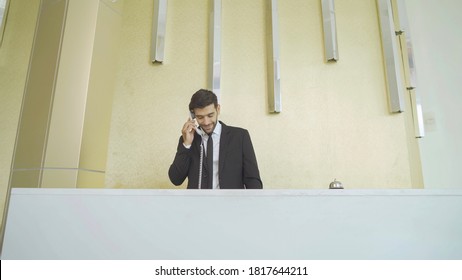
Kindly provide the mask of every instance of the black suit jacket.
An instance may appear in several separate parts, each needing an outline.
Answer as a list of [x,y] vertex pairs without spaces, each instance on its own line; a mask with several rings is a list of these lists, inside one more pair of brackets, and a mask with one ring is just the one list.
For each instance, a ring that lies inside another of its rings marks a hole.
[[[252,189],[262,189],[262,182],[260,178],[257,162],[250,136],[247,130],[241,128],[228,126],[221,122],[222,126],[222,131],[220,139],[219,166],[219,184],[221,189],[241,189],[245,188]],[[199,173],[200,151],[201,138],[197,133],[189,150],[184,147],[182,137],[180,136],[176,154],[174,160],[169,169],[169,178],[174,185],[181,185],[187,177],[188,179],[188,189],[197,189],[199,181]],[[203,163],[203,177],[202,182],[207,182],[208,175],[205,157]]]

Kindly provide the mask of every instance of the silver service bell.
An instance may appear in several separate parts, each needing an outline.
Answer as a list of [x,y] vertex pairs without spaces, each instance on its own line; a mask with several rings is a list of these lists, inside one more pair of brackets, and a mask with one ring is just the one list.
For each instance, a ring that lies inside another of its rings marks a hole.
[[329,189],[344,189],[343,185],[339,180],[338,182],[335,178],[334,181],[329,184]]

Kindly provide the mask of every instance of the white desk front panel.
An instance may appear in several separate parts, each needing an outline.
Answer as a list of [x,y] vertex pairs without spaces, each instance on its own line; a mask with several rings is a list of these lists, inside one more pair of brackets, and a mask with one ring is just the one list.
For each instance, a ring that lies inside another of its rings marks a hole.
[[109,189],[13,189],[10,201],[1,259],[462,259],[462,191],[454,190],[220,190],[134,190]]

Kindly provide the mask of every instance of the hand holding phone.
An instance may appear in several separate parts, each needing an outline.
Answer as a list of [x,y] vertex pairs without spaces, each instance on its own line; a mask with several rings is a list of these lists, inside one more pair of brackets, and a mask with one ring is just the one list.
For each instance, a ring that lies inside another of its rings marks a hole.
[[191,145],[194,139],[194,138],[196,131],[200,136],[203,133],[199,126],[195,117],[194,113],[190,112],[190,116],[184,125],[182,131],[183,143],[186,145]]
[[202,130],[199,125],[197,121],[194,113],[192,112],[190,112],[190,118],[194,123],[194,128],[197,133],[198,134],[202,136],[204,132]]

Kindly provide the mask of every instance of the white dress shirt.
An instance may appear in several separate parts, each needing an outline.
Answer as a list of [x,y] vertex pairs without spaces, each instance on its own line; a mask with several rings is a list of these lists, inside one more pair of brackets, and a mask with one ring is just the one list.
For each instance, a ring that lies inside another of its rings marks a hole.
[[[214,130],[211,135],[213,139],[213,174],[212,189],[218,189],[220,188],[219,183],[219,155],[220,139],[222,130],[222,126],[220,122],[217,121],[217,124]],[[206,155],[207,153],[207,142],[210,136],[206,133],[202,133],[201,135],[202,139],[202,144],[204,148],[205,152]],[[183,143],[184,147],[188,149],[190,149],[191,145],[186,145]]]

